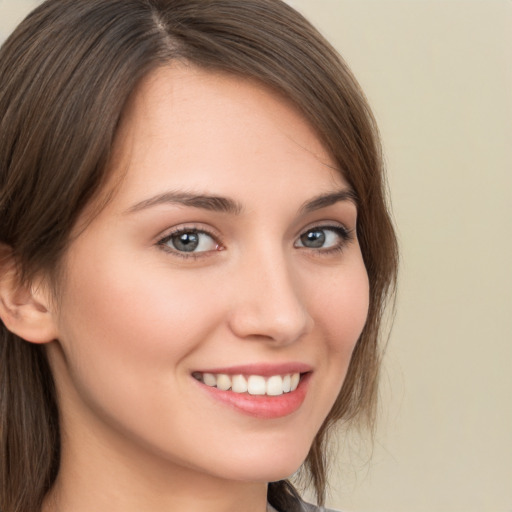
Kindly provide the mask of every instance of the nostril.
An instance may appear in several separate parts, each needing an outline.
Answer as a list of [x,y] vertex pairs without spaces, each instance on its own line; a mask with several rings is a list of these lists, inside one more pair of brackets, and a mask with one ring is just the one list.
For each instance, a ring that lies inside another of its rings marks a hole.
[[284,315],[269,308],[267,311],[260,309],[242,309],[240,306],[237,310],[232,312],[230,319],[230,325],[231,329],[238,337],[254,341],[278,343],[283,344],[293,343],[310,331],[312,321],[305,311],[296,311],[288,315]]

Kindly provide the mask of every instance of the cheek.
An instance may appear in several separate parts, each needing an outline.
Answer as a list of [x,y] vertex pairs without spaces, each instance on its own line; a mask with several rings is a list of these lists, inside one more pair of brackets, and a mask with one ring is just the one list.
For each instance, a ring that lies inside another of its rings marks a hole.
[[181,276],[154,265],[137,264],[120,258],[91,258],[73,261],[73,268],[79,268],[79,272],[71,273],[64,291],[60,322],[61,342],[70,367],[81,380],[88,380],[87,384],[99,389],[103,386],[123,382],[119,389],[138,388],[137,379],[156,380],[160,374],[158,368],[166,369],[167,374],[181,371],[179,364],[214,328],[218,315],[215,309],[216,303],[210,300],[211,294],[205,287],[205,279],[191,280],[189,276]]
[[369,284],[366,270],[362,261],[339,272],[332,272],[328,285],[322,289],[311,291],[309,296],[312,297],[312,306],[317,325],[322,329],[327,349],[333,355],[338,354],[347,362],[347,355],[350,356],[363,329],[367,319],[369,303]]
[[[62,395],[61,407],[67,412],[68,428],[76,430],[77,417],[93,431],[97,425],[108,425],[129,434],[129,438],[146,439],[156,446],[164,447],[168,445],[170,432],[177,438],[183,434],[175,424],[178,412],[185,418],[182,423],[191,425],[186,419],[194,404],[189,395],[188,356],[200,347],[216,328],[220,316],[218,304],[210,299],[212,290],[204,288],[206,279],[191,280],[189,276],[181,276],[155,265],[133,264],[118,259],[116,265],[110,261],[90,258],[73,265],[81,272],[70,273],[63,295],[60,323],[62,352],[64,356],[58,365],[52,366],[60,374],[55,376]],[[155,427],[155,417],[161,425],[161,429]]]
[[329,279],[323,279],[324,287],[315,287],[309,290],[310,303],[310,310],[315,319],[315,328],[317,329],[315,349],[319,358],[323,361],[322,367],[322,391],[317,393],[317,414],[311,416],[311,421],[316,421],[311,430],[313,433],[317,430],[331,409],[343,385],[355,346],[365,325],[367,319],[369,303],[369,284],[366,270],[361,258],[342,268],[331,269]]

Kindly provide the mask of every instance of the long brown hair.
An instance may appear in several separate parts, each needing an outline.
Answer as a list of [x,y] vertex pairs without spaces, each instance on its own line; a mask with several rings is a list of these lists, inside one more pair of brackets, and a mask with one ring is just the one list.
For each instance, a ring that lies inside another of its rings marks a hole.
[[[326,480],[325,445],[327,430],[341,419],[373,418],[379,359],[378,337],[383,307],[395,283],[397,262],[396,240],[387,210],[379,138],[369,106],[347,66],[327,42],[301,15],[279,0],[48,0],[34,11],[17,28],[0,50],[0,245],[16,261],[22,281],[29,282],[39,272],[55,277],[77,218],[105,182],[109,158],[123,110],[141,79],[154,69],[178,58],[206,69],[218,70],[260,81],[292,100],[314,127],[357,195],[359,240],[370,283],[370,304],[367,322],[353,354],[349,370],[339,397],[317,436],[305,463],[321,504],[324,499]],[[0,511],[5,512],[33,512],[39,509],[58,472],[60,450],[58,408],[52,376],[43,349],[12,334],[0,322]],[[269,484],[269,501],[280,510],[293,510],[293,489],[286,480]]]

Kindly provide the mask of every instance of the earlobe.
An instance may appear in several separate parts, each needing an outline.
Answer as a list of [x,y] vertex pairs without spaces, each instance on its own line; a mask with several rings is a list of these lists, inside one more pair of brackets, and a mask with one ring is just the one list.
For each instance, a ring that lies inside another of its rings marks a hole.
[[0,317],[7,329],[27,341],[40,344],[49,342],[55,339],[57,335],[54,319],[51,309],[50,295],[42,284],[25,285],[19,282],[19,277],[12,259],[3,258],[0,267]]

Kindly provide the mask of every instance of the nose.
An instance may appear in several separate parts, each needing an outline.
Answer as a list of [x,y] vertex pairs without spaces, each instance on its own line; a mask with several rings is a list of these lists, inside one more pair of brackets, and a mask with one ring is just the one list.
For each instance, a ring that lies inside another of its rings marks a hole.
[[279,258],[268,255],[253,258],[245,263],[234,278],[235,283],[232,306],[229,317],[229,324],[232,331],[236,336],[246,339],[264,340],[280,346],[290,344],[299,339],[311,330],[313,324],[313,320],[308,311],[301,288],[299,276],[295,276],[283,256]]

